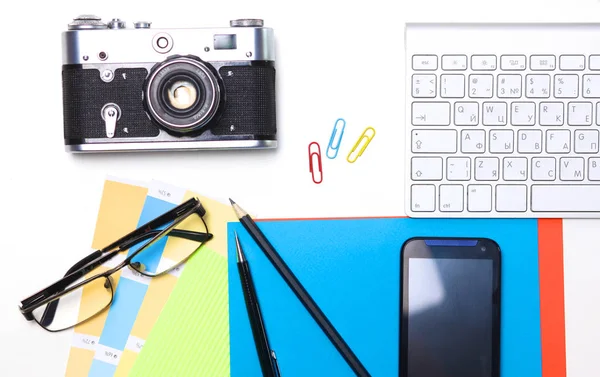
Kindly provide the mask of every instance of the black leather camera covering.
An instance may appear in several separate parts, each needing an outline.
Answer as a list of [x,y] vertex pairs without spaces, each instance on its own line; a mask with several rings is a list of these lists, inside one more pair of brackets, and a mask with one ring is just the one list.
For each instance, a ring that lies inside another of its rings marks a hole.
[[[64,135],[65,139],[103,138],[107,139],[104,121],[101,116],[101,109],[107,103],[116,103],[121,109],[121,118],[118,120],[114,138],[141,137],[156,137],[159,133],[158,127],[150,121],[145,112],[142,101],[142,87],[148,72],[145,68],[117,69],[113,81],[106,83],[101,80],[99,71],[95,69],[83,69],[79,66],[63,66],[63,97]],[[126,127],[128,132],[124,132],[123,127]]]
[[[224,83],[226,94],[226,108],[217,126],[212,128],[212,133],[219,135],[236,135],[251,134],[259,136],[276,135],[275,78],[275,69],[271,66],[224,66],[218,69]],[[235,127],[234,131],[229,130],[231,125]],[[230,71],[234,74],[230,76],[226,73]]]
[[[64,136],[67,144],[85,143],[85,139],[104,139],[108,142],[114,142],[118,139],[134,138],[152,138],[159,135],[159,127],[147,117],[143,103],[143,87],[148,71],[143,68],[129,68],[117,69],[113,80],[108,83],[101,80],[99,71],[95,69],[84,69],[79,65],[65,65],[62,72],[63,88]],[[258,65],[224,66],[219,69],[226,93],[225,107],[220,119],[209,127],[209,131],[191,138],[197,140],[214,140],[241,139],[275,139],[276,130],[275,69],[272,65],[263,63]],[[101,110],[104,105],[111,102],[117,104],[122,110],[122,117],[118,120],[114,138],[110,139],[106,137],[104,121],[101,116]],[[182,136],[186,141],[190,141],[190,136]]]

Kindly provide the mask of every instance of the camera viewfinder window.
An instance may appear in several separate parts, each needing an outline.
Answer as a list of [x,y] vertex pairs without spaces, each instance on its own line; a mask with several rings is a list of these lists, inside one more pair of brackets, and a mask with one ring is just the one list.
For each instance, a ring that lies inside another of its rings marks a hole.
[[216,34],[218,35],[214,35],[214,46],[215,50],[231,49],[235,49],[237,48],[236,43],[236,35],[234,34]]

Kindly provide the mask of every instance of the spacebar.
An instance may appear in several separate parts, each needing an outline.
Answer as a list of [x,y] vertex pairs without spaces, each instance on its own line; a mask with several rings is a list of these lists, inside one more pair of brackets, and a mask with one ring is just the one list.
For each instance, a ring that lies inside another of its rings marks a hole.
[[600,185],[531,185],[531,210],[534,212],[600,212]]

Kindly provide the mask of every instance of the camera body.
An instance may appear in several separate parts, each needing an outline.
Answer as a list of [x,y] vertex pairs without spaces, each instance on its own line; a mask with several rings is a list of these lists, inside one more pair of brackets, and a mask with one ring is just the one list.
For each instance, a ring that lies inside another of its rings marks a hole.
[[263,27],[263,20],[247,19],[230,21],[230,28],[152,29],[150,22],[137,22],[129,29],[123,21],[115,19],[105,24],[96,16],[81,16],[73,20],[62,36],[63,52],[62,81],[65,149],[70,152],[136,151],[260,148],[273,148],[277,146],[274,37],[272,29]]

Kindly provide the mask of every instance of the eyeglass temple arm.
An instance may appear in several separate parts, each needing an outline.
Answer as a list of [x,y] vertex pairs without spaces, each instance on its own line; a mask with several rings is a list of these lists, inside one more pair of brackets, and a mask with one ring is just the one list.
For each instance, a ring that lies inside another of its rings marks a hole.
[[[168,236],[171,236],[186,239],[198,242],[205,242],[212,239],[213,235],[211,233],[207,233],[176,229],[171,231]],[[98,258],[102,255],[102,251],[97,250],[78,262],[70,268],[64,276],[65,278]],[[46,326],[52,323],[58,306],[59,299],[48,304],[41,318],[41,324]],[[129,240],[119,246],[120,251],[128,249],[139,242],[153,237],[159,233],[159,230],[152,230]],[[59,292],[63,290],[69,285],[71,284],[71,281],[65,281],[65,284],[56,288]],[[92,268],[96,267],[100,264],[95,264]]]
[[[205,242],[210,240],[214,236],[210,233],[207,233],[184,230],[175,229],[170,231],[168,235],[171,236],[186,239],[193,241],[200,242]],[[152,230],[126,241],[118,247],[122,250],[128,249],[137,243],[153,237],[160,233],[160,230]]]
[[182,214],[194,208],[197,208],[198,214],[202,217],[205,213],[204,209],[197,198],[191,198],[173,209],[146,223],[130,233],[124,236],[102,249],[104,251],[112,250],[119,246],[121,246],[131,240],[141,236],[143,237],[146,233],[150,233],[164,225],[173,221]]

